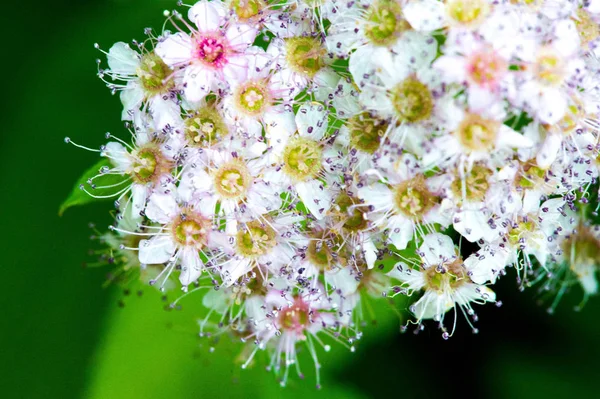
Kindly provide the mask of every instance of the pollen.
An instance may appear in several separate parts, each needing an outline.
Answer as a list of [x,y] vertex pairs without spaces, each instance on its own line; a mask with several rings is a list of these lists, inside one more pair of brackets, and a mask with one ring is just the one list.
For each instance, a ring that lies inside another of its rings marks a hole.
[[279,315],[279,325],[285,330],[297,333],[303,337],[303,331],[310,326],[311,320],[311,313],[316,313],[311,311],[309,307],[300,296],[297,296],[294,301],[292,306],[289,307],[282,310]]
[[352,207],[361,202],[357,199],[345,193],[341,193],[336,199],[334,204],[335,204],[333,215],[334,220],[341,225],[344,230],[349,233],[355,233],[364,230],[368,227],[368,221],[366,217],[366,209],[368,208],[358,206]]
[[554,87],[560,86],[565,80],[566,73],[564,61],[560,56],[549,49],[544,49],[539,55],[534,66],[534,73],[540,83],[547,86]]
[[523,217],[513,224],[512,228],[508,234],[508,240],[511,245],[516,246],[523,246],[529,243],[534,243],[537,235],[541,239],[542,232],[537,232],[537,226],[531,218],[527,217]]
[[581,41],[584,45],[593,41],[600,37],[600,27],[597,22],[592,19],[588,11],[584,9],[579,9],[575,17],[572,17],[580,37]]
[[533,189],[541,185],[545,184],[546,174],[546,170],[541,168],[533,161],[528,161],[522,165],[520,169],[515,178],[515,182],[517,186],[526,189]]
[[564,250],[566,259],[570,260],[572,270],[578,270],[577,265],[589,265],[597,267],[600,267],[600,240],[598,237],[598,226],[591,227],[583,223],[580,223],[575,232],[563,243],[562,248]]
[[340,254],[344,246],[344,240],[337,234],[329,229],[325,231],[318,231],[313,234],[306,251],[306,257],[309,261],[322,270],[326,271],[335,269],[338,264],[341,265],[346,261]]
[[493,88],[508,69],[508,64],[497,54],[493,51],[485,51],[483,52],[479,52],[471,56],[469,60],[468,71],[469,76],[473,82],[482,87]]

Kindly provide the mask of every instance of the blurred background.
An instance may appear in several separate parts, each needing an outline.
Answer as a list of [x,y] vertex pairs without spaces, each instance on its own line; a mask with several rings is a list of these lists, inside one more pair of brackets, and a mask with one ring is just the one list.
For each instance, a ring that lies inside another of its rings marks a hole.
[[104,132],[126,135],[119,118],[121,105],[96,76],[96,59],[104,56],[92,46],[95,42],[107,51],[116,40],[142,39],[145,26],[161,29],[164,8],[174,8],[175,1],[151,0],[30,0],[24,3],[8,2],[3,7],[2,75],[4,88],[0,142],[0,197],[2,257],[1,263],[0,396],[4,398],[245,398],[368,398],[395,395],[408,398],[467,396],[497,398],[598,397],[600,346],[600,298],[593,299],[581,312],[573,312],[582,292],[569,292],[554,315],[549,315],[533,289],[519,294],[511,272],[496,286],[503,307],[488,306],[479,310],[479,334],[474,336],[463,319],[454,338],[444,342],[437,330],[429,328],[418,335],[398,333],[400,323],[384,302],[376,308],[377,322],[366,327],[365,338],[354,354],[337,345],[329,354],[321,354],[323,389],[316,391],[311,361],[304,361],[305,382],[292,373],[287,388],[281,388],[272,374],[264,371],[265,358],[246,371],[235,362],[241,348],[225,339],[220,342],[197,339],[197,312],[194,299],[184,302],[182,311],[164,311],[166,303],[153,289],[132,287],[129,293],[116,286],[103,287],[109,268],[82,268],[95,244],[90,239],[89,221],[104,230],[110,221],[111,203],[74,208],[59,218],[57,210],[82,172],[97,161],[97,155],[64,144],[64,136],[96,148],[104,141]]

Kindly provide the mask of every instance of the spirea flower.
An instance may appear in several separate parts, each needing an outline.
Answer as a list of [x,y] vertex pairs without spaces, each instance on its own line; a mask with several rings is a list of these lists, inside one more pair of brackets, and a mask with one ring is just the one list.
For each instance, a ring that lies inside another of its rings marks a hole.
[[285,385],[293,371],[302,377],[299,352],[306,351],[314,363],[317,381],[333,342],[354,351],[375,300],[404,297],[400,310],[418,331],[433,325],[447,339],[465,322],[476,332],[476,305],[499,304],[492,285],[512,274],[521,290],[536,285],[550,300],[550,311],[571,288],[583,291],[583,303],[598,292],[600,240],[598,213],[600,149],[600,63],[598,59],[600,7],[597,1],[402,0],[326,1],[201,0],[183,12],[169,12],[162,32],[145,31],[146,40],[113,44],[99,63],[98,75],[121,99],[129,140],[108,133],[100,150],[65,141],[100,154],[100,160],[83,178],[62,208],[95,200],[113,199],[117,210],[108,232],[98,231],[100,262],[114,264],[114,281],[125,283],[134,280],[196,299],[207,311],[199,320],[200,336],[225,335],[244,342],[242,367],[250,367],[267,354],[267,365]]

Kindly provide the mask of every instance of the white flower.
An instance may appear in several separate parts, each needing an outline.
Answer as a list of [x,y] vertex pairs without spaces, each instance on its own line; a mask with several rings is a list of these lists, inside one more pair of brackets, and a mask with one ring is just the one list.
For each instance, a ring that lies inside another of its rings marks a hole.
[[286,130],[267,130],[267,137],[272,146],[273,156],[280,162],[280,171],[264,177],[273,184],[293,187],[297,195],[312,215],[318,219],[323,218],[331,205],[332,199],[331,194],[320,179],[326,173],[335,170],[338,154],[330,150],[326,142],[325,136],[328,126],[328,112],[322,104],[315,102],[302,104],[296,115],[297,134],[288,137]]
[[123,83],[107,82],[108,86],[113,90],[118,90],[124,107],[122,114],[122,120],[134,120],[137,114],[147,112],[152,116],[154,127],[158,130],[164,129],[168,126],[175,126],[180,120],[180,109],[175,92],[176,84],[173,71],[153,52],[148,52],[144,47],[140,46],[141,54],[131,48],[127,43],[117,42],[112,46],[107,54],[109,69],[99,71],[101,77],[108,76],[114,81]]
[[471,316],[475,313],[470,303],[482,304],[488,302],[495,302],[495,294],[486,286],[474,283],[469,276],[469,274],[456,250],[452,240],[446,235],[435,233],[424,237],[419,253],[422,262],[418,269],[413,268],[401,262],[389,273],[390,276],[402,282],[402,287],[410,293],[424,289],[424,295],[410,308],[420,324],[425,319],[433,319],[438,322],[443,331],[444,338],[451,336],[454,330],[448,333],[443,323],[445,313],[449,310],[454,308],[456,317],[456,305]]
[[440,212],[440,199],[432,190],[427,179],[423,176],[414,157],[409,154],[405,154],[393,165],[394,169],[387,170],[384,181],[371,184],[365,184],[358,189],[358,197],[363,200],[363,206],[368,210],[367,217],[373,223],[373,227],[383,230],[389,230],[386,235],[388,241],[400,250],[406,248],[407,244],[412,240],[419,224],[431,225],[438,222],[447,226],[447,222]]
[[202,0],[189,9],[188,17],[198,28],[189,35],[183,32],[166,35],[156,46],[156,53],[169,67],[183,70],[183,85],[186,98],[190,101],[199,101],[211,91],[230,80],[239,82],[245,80],[247,75],[248,59],[245,52],[254,41],[257,31],[254,27],[239,23],[231,22],[226,25],[225,10],[221,3]]
[[[131,195],[129,199],[132,203],[131,209],[132,215],[135,219],[139,220],[145,208],[148,196],[154,191],[165,191],[173,188],[174,178],[172,174],[174,166],[173,149],[180,148],[180,142],[176,137],[168,136],[164,139],[160,136],[153,136],[144,130],[139,130],[133,133],[135,143],[131,146],[120,140],[107,143],[104,147],[101,155],[110,159],[115,168],[104,170],[104,174],[124,174],[129,175],[130,186],[119,186],[115,188],[120,199],[131,190]],[[108,134],[108,138],[115,137]]]
[[256,350],[269,348],[273,353],[269,366],[279,373],[283,368],[284,376],[280,384],[285,385],[287,381],[288,369],[298,363],[297,348],[298,344],[306,344],[316,366],[317,386],[320,386],[319,361],[317,357],[316,344],[324,347],[325,351],[330,351],[330,346],[323,344],[321,340],[314,337],[319,333],[339,327],[340,319],[336,317],[336,309],[340,306],[324,295],[319,288],[308,292],[295,294],[291,293],[286,290],[270,290],[264,299],[264,303],[254,302],[252,307],[248,309],[249,318],[253,319],[257,345],[245,365],[247,365],[254,355]]
[[155,264],[168,263],[162,273],[157,277],[156,282],[164,275],[163,285],[175,268],[175,264],[181,264],[181,271],[179,279],[184,288],[198,279],[206,267],[199,254],[205,255],[213,251],[220,251],[227,247],[228,243],[223,233],[217,231],[212,219],[214,210],[206,209],[201,203],[182,205],[178,204],[175,191],[168,194],[153,193],[150,197],[146,212],[146,216],[153,222],[158,223],[160,227],[153,228],[154,232],[146,234],[152,238],[140,241],[139,248],[139,261],[143,264]]

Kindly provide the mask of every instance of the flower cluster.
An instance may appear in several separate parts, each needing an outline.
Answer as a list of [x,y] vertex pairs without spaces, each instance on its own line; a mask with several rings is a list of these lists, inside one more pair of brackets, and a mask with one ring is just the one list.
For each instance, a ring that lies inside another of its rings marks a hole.
[[[117,221],[102,238],[110,249],[110,259],[126,270],[138,270],[145,280],[163,290],[197,291],[209,315],[200,322],[202,334],[228,331],[249,344],[244,367],[260,352],[270,352],[270,365],[286,383],[290,367],[297,368],[297,349],[303,345],[319,370],[318,347],[329,349],[328,341],[337,341],[352,349],[359,338],[365,301],[384,296],[410,296],[407,307],[418,330],[431,318],[445,339],[452,335],[460,312],[476,333],[474,304],[498,303],[491,287],[512,266],[522,289],[535,284],[559,298],[570,286],[581,285],[586,298],[598,290],[596,272],[600,266],[600,226],[595,225],[600,125],[600,1],[558,0],[539,1],[501,0],[315,0],[282,2],[267,0],[200,1],[181,12],[166,13],[168,29],[157,34],[147,29],[145,42],[117,43],[106,52],[108,67],[100,63],[99,75],[123,103],[122,117],[133,138],[123,141],[110,134],[100,153],[107,163],[81,187],[93,197],[117,199]],[[108,177],[120,179],[106,186],[98,182]]]

